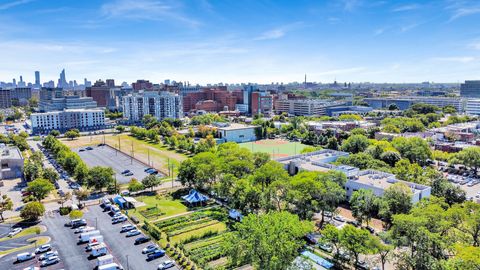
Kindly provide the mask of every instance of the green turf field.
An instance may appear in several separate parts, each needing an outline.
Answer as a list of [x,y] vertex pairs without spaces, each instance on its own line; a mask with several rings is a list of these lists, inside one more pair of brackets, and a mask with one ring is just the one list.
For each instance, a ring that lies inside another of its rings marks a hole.
[[242,143],[241,142],[240,146],[248,149],[254,152],[264,152],[268,153],[275,158],[284,157],[299,154],[301,150],[308,146],[298,142],[291,142],[284,140],[276,139],[272,140],[268,139],[269,140],[262,140],[254,142]]

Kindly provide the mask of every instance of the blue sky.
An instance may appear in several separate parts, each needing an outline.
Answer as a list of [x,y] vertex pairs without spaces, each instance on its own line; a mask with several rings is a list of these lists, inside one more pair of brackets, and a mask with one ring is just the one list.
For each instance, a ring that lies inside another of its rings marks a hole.
[[41,70],[42,81],[57,79],[61,69],[65,67],[68,80],[81,80],[85,77],[91,80],[113,78],[121,82],[143,78],[158,82],[169,79],[194,83],[243,82],[256,82],[261,83],[302,81],[306,72],[310,81],[330,82],[334,80],[360,82],[418,82],[422,81],[457,82],[467,79],[480,79],[480,1],[455,1],[451,0],[409,1],[345,0],[332,1],[188,0],[90,0],[86,1],[68,0],[0,0],[0,81],[8,81],[23,74],[25,80],[32,81],[34,70]]

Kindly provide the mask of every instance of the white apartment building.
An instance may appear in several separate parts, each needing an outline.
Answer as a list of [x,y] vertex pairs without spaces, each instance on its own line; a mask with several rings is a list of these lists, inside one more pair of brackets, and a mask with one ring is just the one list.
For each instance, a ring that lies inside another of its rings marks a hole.
[[125,117],[132,122],[137,122],[142,120],[145,115],[151,115],[160,120],[166,118],[175,118],[173,119],[181,118],[183,114],[183,110],[182,97],[178,95],[168,92],[159,92],[161,93],[150,91],[152,92],[141,92],[127,95],[123,97],[123,112]]
[[468,99],[466,105],[466,114],[471,115],[480,115],[480,99]]
[[41,113],[35,113],[31,114],[30,119],[31,120],[33,133],[38,133],[43,134],[48,133],[52,130],[58,130],[62,133],[71,129],[78,129],[81,131],[96,130],[105,128],[105,114],[103,110],[99,109],[68,109],[61,111],[56,111]]

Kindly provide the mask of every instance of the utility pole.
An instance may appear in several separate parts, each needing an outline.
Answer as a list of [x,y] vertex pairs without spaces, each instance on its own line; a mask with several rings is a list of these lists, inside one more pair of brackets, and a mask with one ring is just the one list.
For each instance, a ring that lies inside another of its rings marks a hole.
[[118,147],[119,151],[121,151],[120,138],[119,136],[118,138]]
[[130,255],[126,255],[127,263],[127,270],[129,270],[129,258],[128,260],[129,256]]
[[132,140],[131,147],[131,164],[133,164],[134,151],[133,148],[133,142]]

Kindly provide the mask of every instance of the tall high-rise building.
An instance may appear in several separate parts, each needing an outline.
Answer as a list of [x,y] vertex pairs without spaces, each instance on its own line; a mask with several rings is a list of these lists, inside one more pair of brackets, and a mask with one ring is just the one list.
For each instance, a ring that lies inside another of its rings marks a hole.
[[0,87],[0,108],[8,108],[12,106],[11,99],[11,93],[10,89],[1,89]]
[[39,71],[35,71],[35,87],[39,87],[41,86],[40,77],[40,73]]
[[140,91],[140,93],[129,94],[129,95],[123,97],[123,111],[126,118],[133,122],[141,121],[145,115],[153,115],[156,119],[161,120],[165,118],[172,118],[176,119],[181,118],[183,114],[182,105],[182,96],[177,95],[169,92],[162,92],[158,93],[153,91],[145,92]]
[[60,73],[60,77],[58,81],[57,87],[62,88],[68,87],[68,83],[66,79],[65,69],[62,69],[62,72]]
[[480,98],[480,80],[468,80],[464,82],[466,83],[461,84],[460,91],[460,95],[461,97],[472,98]]

